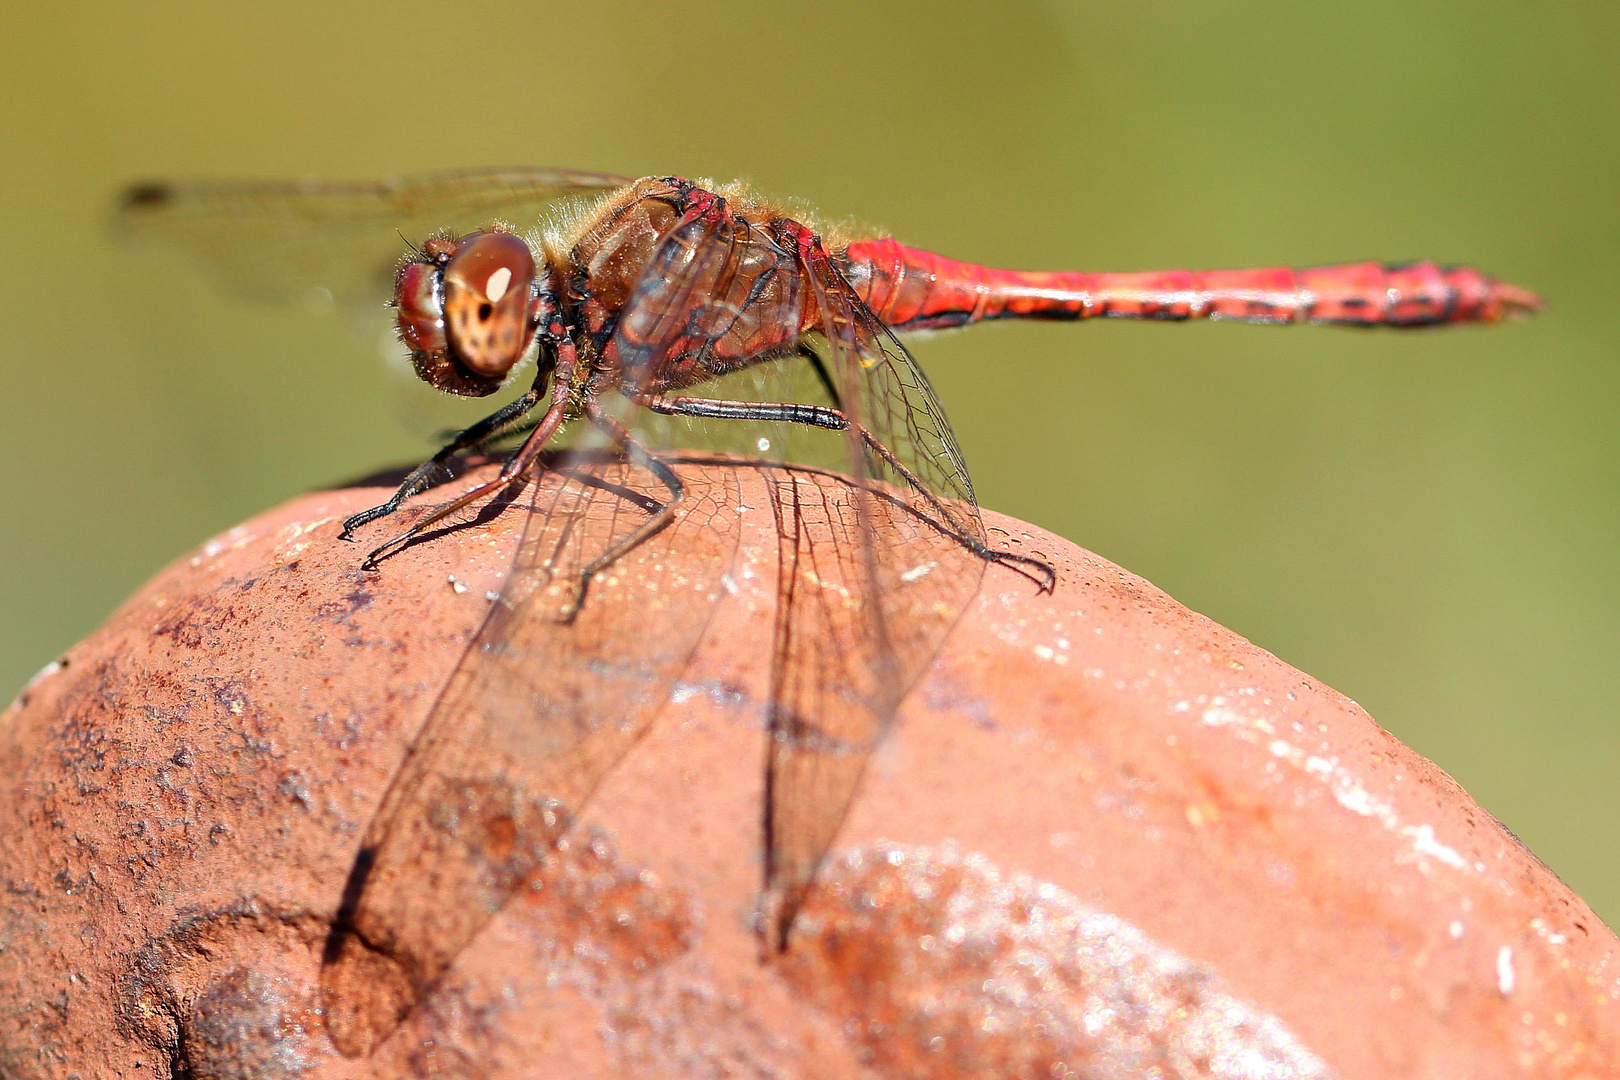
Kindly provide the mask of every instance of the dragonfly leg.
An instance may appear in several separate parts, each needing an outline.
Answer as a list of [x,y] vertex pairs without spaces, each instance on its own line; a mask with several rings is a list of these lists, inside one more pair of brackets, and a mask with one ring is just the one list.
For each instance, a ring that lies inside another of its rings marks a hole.
[[375,569],[379,562],[397,552],[435,524],[484,497],[506,489],[526,475],[541,451],[562,422],[573,386],[576,357],[571,343],[559,348],[551,405],[516,453],[506,461],[496,478],[476,486],[448,504],[437,509],[404,532],[371,552],[362,564],[363,569]]
[[843,403],[840,395],[830,375],[820,354],[808,345],[801,345],[799,349],[799,355],[807,360],[816,374],[819,382],[827,394],[833,408],[839,410],[843,409]]
[[397,490],[386,502],[353,515],[344,520],[340,539],[353,539],[353,531],[368,523],[396,512],[405,501],[428,487],[431,479],[449,459],[466,450],[477,447],[533,410],[544,394],[546,375],[543,371],[533,386],[520,397],[459,433],[430,459],[413,470]]
[[587,418],[617,444],[633,462],[651,471],[670,492],[670,498],[659,505],[646,521],[592,560],[580,573],[575,600],[567,613],[570,618],[582,608],[590,581],[601,571],[668,525],[685,496],[685,485],[670,466],[637,441],[620,421],[597,408],[593,401],[588,400],[585,409]]
[[1032,578],[1043,592],[1051,592],[1056,585],[1056,571],[1051,565],[1037,558],[992,548],[976,537],[869,429],[855,422],[839,409],[791,402],[781,403],[725,400],[689,397],[652,397],[640,402],[652,411],[668,415],[794,423],[837,431],[854,431],[867,447],[917,491],[943,520],[947,533],[980,558],[1006,565]]

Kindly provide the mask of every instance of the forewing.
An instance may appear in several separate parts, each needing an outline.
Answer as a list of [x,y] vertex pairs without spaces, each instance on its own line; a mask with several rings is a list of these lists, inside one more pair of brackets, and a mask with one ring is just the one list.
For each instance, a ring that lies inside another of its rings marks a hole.
[[[451,680],[370,826],[323,976],[329,1030],[344,1053],[364,1054],[386,1034],[542,860],[602,778],[646,729],[697,645],[736,549],[739,500],[734,475],[722,466],[702,470],[704,482],[691,484],[670,525],[623,553],[593,579],[576,613],[582,570],[636,531],[672,494],[648,470],[599,453],[603,439],[582,422],[587,436],[532,480],[532,509],[510,580]],[[684,216],[665,234],[625,306],[608,350],[638,377],[660,371],[672,356],[694,356],[704,335],[723,336],[730,305],[740,312],[749,307],[736,293],[761,257],[747,228],[719,210]],[[594,404],[636,434],[645,434],[633,395]]]
[[734,554],[737,536],[735,480],[724,470],[695,479],[669,526],[624,553],[591,581],[585,602],[576,609],[583,568],[644,522],[671,496],[648,470],[619,459],[575,453],[538,472],[525,494],[530,512],[509,579],[432,712],[368,831],[323,974],[329,1029],[338,1048],[351,1055],[367,1053],[401,1018],[543,859],[603,777],[645,731],[699,642]]
[[[763,461],[780,543],[769,713],[771,732],[765,831],[773,935],[780,944],[844,818],[872,753],[893,719],[897,706],[975,592],[983,569],[983,530],[959,449],[931,385],[905,347],[875,318],[817,245],[804,256],[726,212],[723,202],[695,205],[670,229],[622,314],[615,341],[630,384],[650,393],[671,385],[692,396],[759,402],[801,402],[811,358],[793,351],[806,304],[819,312],[824,347],[820,358],[830,401],[857,425],[844,435],[781,421],[717,419],[637,421],[658,445],[700,446]],[[731,372],[724,362],[744,342],[774,341],[788,327],[779,357]],[[801,467],[828,460],[827,449],[843,476]]]
[[142,183],[127,189],[117,211],[117,230],[133,239],[156,241],[178,249],[200,264],[228,292],[256,299],[298,300],[322,289],[341,304],[380,305],[390,295],[394,270],[408,243],[419,243],[440,229],[463,233],[500,220],[528,229],[560,199],[604,193],[631,182],[623,177],[564,169],[511,168],[463,170],[376,181],[272,181],[238,180]]
[[821,311],[823,332],[833,353],[838,380],[851,417],[864,425],[893,456],[888,460],[873,456],[868,447],[861,474],[960,506],[962,527],[973,529],[977,538],[983,538],[966,464],[937,395],[923,370],[894,332],[871,312],[819,245],[806,255],[806,271]]
[[785,946],[792,921],[847,813],[874,750],[891,724],[901,699],[930,660],[978,587],[983,570],[983,529],[959,451],[930,384],[904,346],[875,319],[818,247],[805,258],[804,271],[819,309],[833,380],[852,429],[847,435],[852,481],[834,484],[812,474],[787,473],[774,503],[782,536],[767,795],[768,872],[778,944]]

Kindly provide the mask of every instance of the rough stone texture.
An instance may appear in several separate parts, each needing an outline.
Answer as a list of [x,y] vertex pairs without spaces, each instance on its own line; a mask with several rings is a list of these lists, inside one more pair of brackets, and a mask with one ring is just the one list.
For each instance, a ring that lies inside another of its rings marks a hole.
[[340,518],[380,499],[365,488],[302,497],[225,534],[168,568],[0,715],[0,1077],[273,1078],[390,1076],[899,1077],[1604,1077],[1620,1074],[1620,951],[1609,928],[1445,774],[1382,731],[1356,705],[1109,563],[1041,531],[988,514],[995,540],[1051,558],[1062,577],[1051,597],[995,566],[883,746],[784,958],[762,958],[758,926],[764,670],[775,549],[753,514],[740,553],[756,572],[716,613],[706,644],[654,729],[614,770],[556,853],[370,1060],[343,1059],[328,1044],[316,989],[322,945],[366,820],[499,585],[520,515],[510,512],[405,551],[374,574],[359,570],[362,548],[335,541]]

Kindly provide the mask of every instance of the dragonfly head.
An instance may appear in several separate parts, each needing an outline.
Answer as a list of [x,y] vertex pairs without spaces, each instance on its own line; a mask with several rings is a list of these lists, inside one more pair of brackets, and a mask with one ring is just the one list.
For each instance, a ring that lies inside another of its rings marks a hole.
[[394,305],[397,310],[399,335],[410,351],[417,374],[434,387],[462,396],[485,396],[495,392],[532,343],[537,324],[534,315],[535,262],[527,243],[509,231],[498,228],[469,234],[458,239],[435,238],[401,266],[396,277]]

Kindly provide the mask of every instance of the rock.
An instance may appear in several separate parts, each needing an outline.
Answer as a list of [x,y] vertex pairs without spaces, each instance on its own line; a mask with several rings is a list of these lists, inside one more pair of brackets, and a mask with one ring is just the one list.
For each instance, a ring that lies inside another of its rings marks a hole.
[[[328,1041],[319,990],[321,955],[365,826],[510,566],[523,515],[511,509],[447,532],[364,571],[364,547],[336,540],[340,521],[385,493],[357,487],[299,498],[213,540],[161,573],[103,627],[33,682],[0,718],[0,1069],[3,1077],[719,1076],[871,1077],[1263,1077],[1594,1077],[1620,1075],[1620,948],[1590,909],[1436,766],[1403,746],[1348,700],[1107,562],[1039,529],[987,513],[993,542],[1047,558],[1061,575],[1052,596],[1003,566],[988,567],[977,596],[902,707],[781,956],[759,934],[765,689],[777,555],[768,513],[743,514],[736,593],[720,600],[701,648],[654,726],[606,778],[557,849],[370,1058],[344,1058]],[[756,476],[739,469],[743,505],[769,505]],[[696,539],[678,558],[716,558]]]

